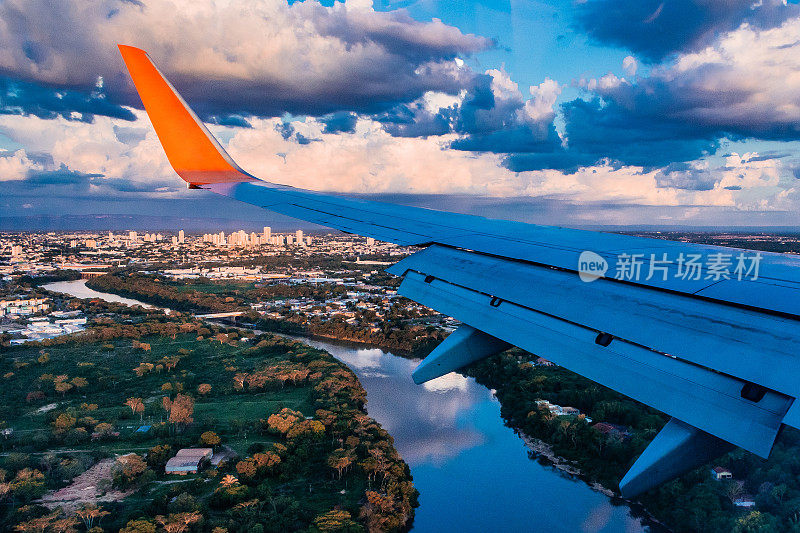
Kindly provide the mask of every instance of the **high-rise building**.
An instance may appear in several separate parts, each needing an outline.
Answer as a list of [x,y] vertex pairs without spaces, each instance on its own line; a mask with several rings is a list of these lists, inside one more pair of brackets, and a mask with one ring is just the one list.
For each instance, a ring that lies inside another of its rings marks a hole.
[[185,234],[183,229],[180,229],[178,233],[178,243],[183,244],[185,241]]
[[264,243],[269,244],[271,241],[272,234],[271,229],[271,227],[267,226],[266,225],[263,229],[263,233]]
[[303,231],[300,229],[298,229],[295,234],[295,241],[298,245],[303,243]]
[[366,244],[369,248],[370,247],[374,246],[375,242],[375,239],[371,237],[367,237],[366,240]]
[[172,236],[172,237],[171,241],[173,245],[177,245],[179,241],[178,237]]
[[133,231],[129,231],[129,240],[132,241],[136,241],[137,239],[137,232]]

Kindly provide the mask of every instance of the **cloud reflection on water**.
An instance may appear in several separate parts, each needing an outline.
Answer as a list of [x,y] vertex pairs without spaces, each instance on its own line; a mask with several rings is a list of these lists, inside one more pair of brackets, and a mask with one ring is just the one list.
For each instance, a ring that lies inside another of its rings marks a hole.
[[625,506],[617,507],[606,497],[566,474],[531,460],[523,443],[502,421],[499,405],[491,391],[458,374],[449,374],[420,386],[413,383],[411,373],[420,361],[401,358],[376,349],[362,349],[303,339],[309,344],[328,351],[353,369],[368,392],[367,412],[394,437],[396,447],[411,468],[415,483],[421,494],[413,529],[421,533],[447,531],[479,532],[492,531],[541,531],[571,533],[578,531],[589,533],[643,532],[644,528]]
[[356,372],[364,387],[370,392],[368,396],[368,412],[394,437],[397,449],[411,467],[427,462],[438,466],[465,450],[483,444],[487,437],[478,430],[468,416],[461,416],[472,409],[475,404],[490,398],[490,393],[472,380],[455,373],[449,374],[420,386],[412,382],[411,373],[420,361],[398,358],[379,349],[355,349],[311,341],[310,344],[326,349]]

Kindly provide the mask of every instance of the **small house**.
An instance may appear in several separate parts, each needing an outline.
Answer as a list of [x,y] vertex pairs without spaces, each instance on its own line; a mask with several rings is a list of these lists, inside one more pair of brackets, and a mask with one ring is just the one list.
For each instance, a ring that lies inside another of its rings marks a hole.
[[213,452],[211,448],[186,448],[178,451],[176,455],[168,460],[165,467],[165,473],[172,474],[184,475],[197,472],[205,463],[211,459]]
[[711,474],[714,479],[718,481],[725,480],[729,480],[733,478],[732,473],[728,470],[720,466],[716,466],[711,470]]

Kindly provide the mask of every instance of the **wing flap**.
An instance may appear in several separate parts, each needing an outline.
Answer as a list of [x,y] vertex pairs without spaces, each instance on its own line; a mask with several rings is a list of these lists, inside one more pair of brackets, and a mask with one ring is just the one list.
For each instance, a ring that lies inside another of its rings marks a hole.
[[415,370],[412,374],[412,378],[417,385],[445,375],[479,360],[509,349],[511,345],[464,324],[451,334],[431,352]]
[[389,269],[390,274],[403,275],[408,271],[414,271],[489,295],[647,347],[781,392],[792,397],[800,397],[800,362],[794,348],[800,344],[800,328],[795,320],[686,296],[603,279],[586,284],[574,273],[433,245],[403,260]]
[[625,475],[619,485],[623,497],[632,498],[658,485],[699,466],[731,450],[733,446],[728,443],[674,418],[666,424]]
[[741,397],[744,381],[617,339],[605,347],[596,343],[597,331],[525,308],[507,301],[499,303],[493,297],[437,279],[426,282],[426,276],[410,270],[398,290],[399,294],[436,309],[492,336],[546,358],[566,368],[712,434],[764,457],[768,455],[792,398],[773,391],[768,391],[758,403]]

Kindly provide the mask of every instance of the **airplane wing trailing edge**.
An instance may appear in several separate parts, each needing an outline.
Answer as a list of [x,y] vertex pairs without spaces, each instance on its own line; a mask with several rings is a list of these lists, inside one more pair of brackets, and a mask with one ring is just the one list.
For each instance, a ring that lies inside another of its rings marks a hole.
[[309,222],[402,245],[420,246],[420,250],[387,270],[403,278],[398,293],[464,323],[436,348],[412,374],[420,384],[516,345],[663,412],[672,417],[619,483],[622,495],[631,498],[739,446],[766,459],[783,424],[800,429],[800,359],[800,259],[790,256],[513,222],[342,197],[263,181],[242,170],[229,156],[142,50],[120,45],[121,53],[157,134],[175,171],[193,188],[203,189]]

